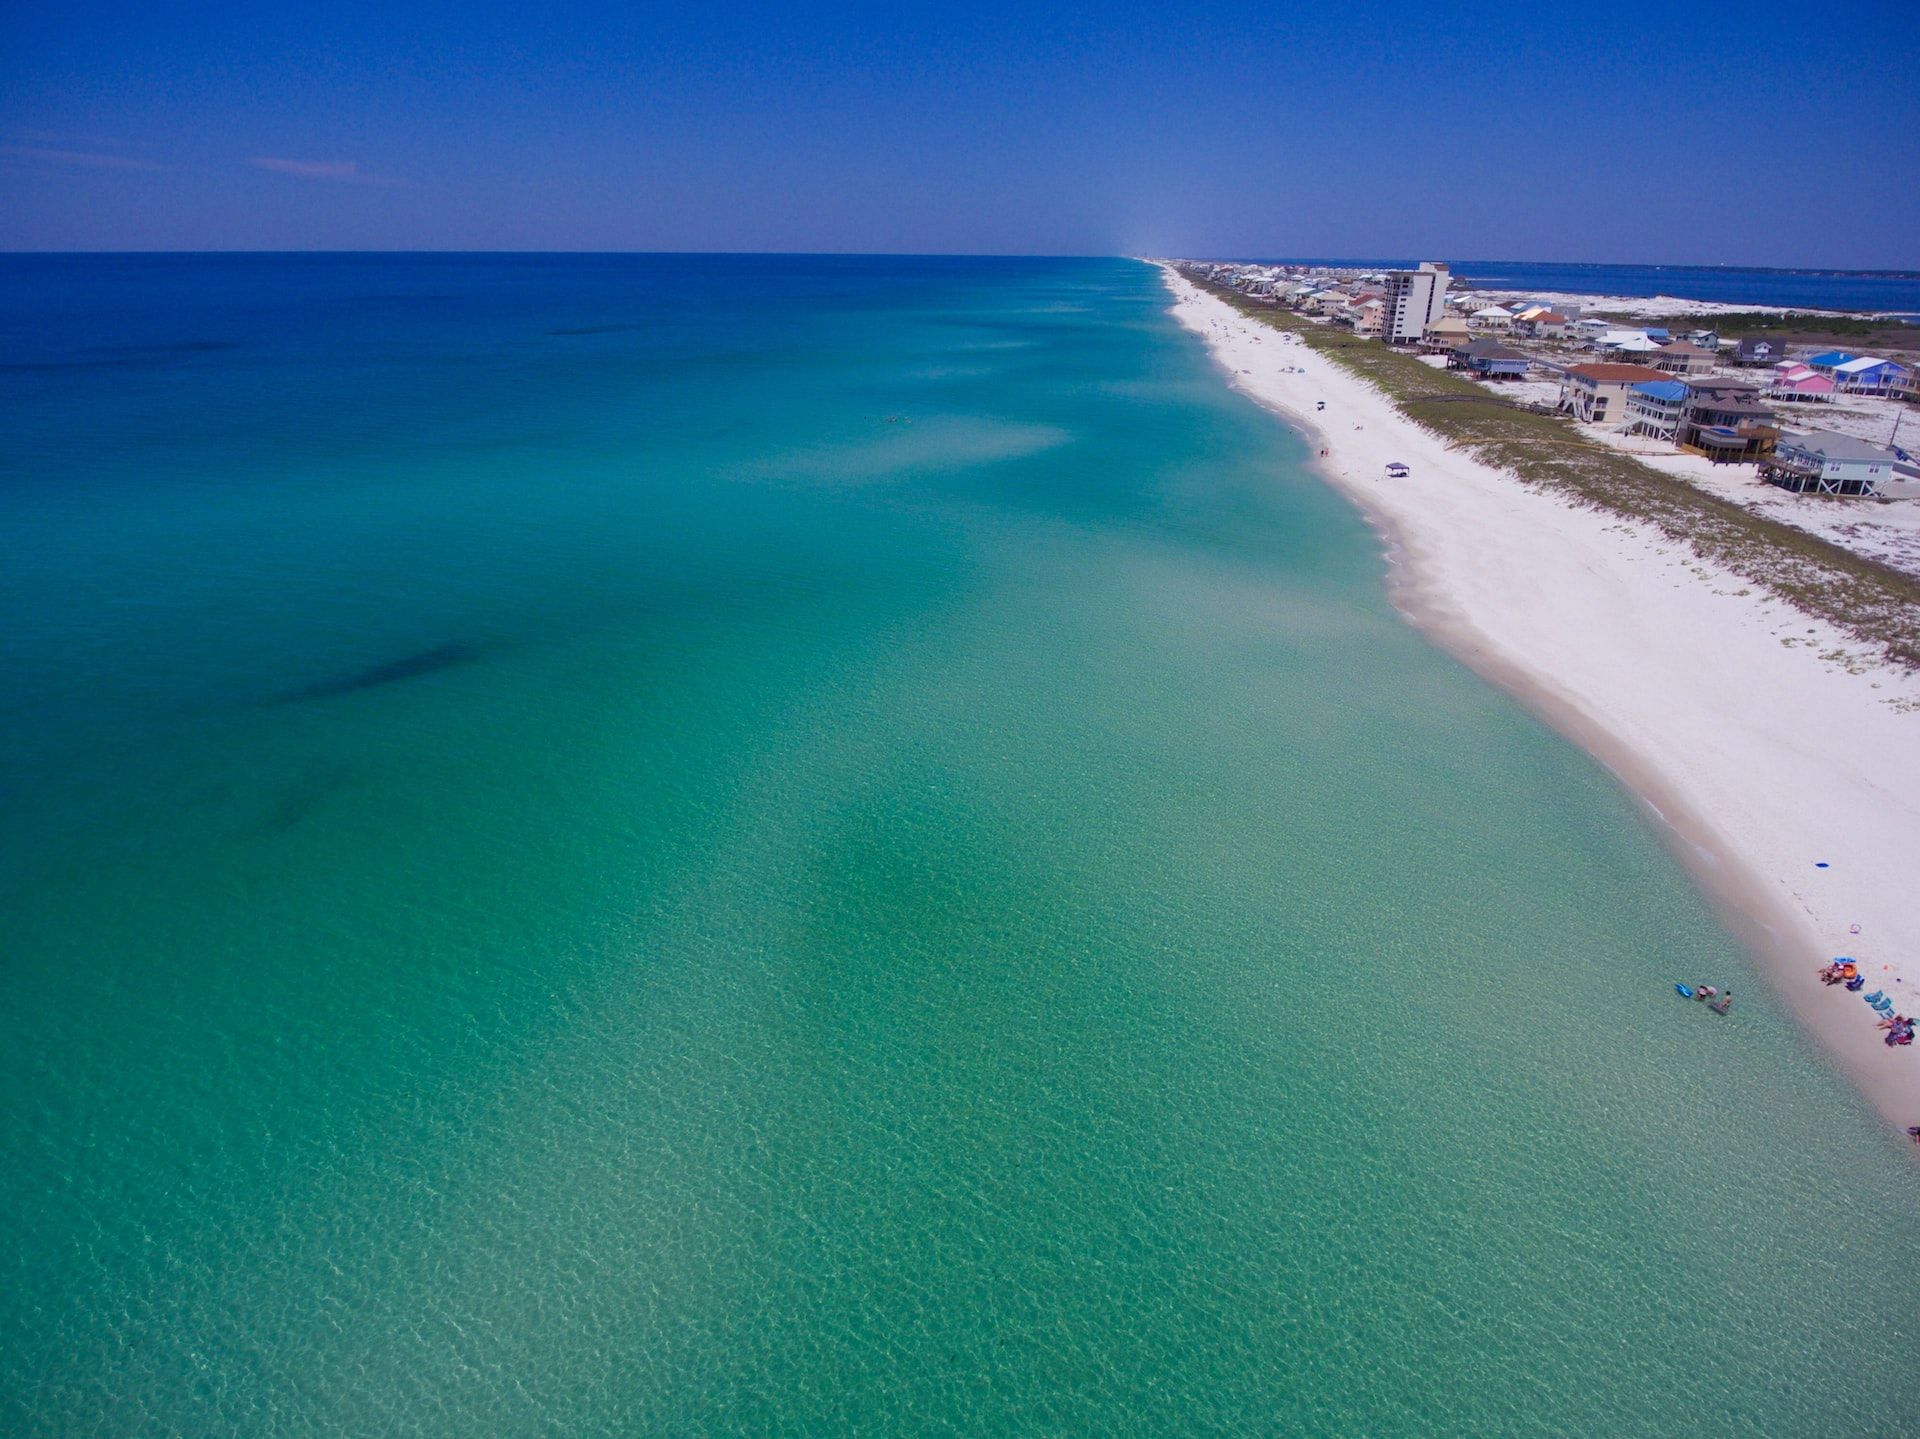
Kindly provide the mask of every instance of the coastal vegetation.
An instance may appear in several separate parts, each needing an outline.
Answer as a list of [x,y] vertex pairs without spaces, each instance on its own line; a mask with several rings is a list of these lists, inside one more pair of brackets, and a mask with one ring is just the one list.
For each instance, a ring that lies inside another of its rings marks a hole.
[[1422,427],[1528,484],[1557,492],[1575,503],[1648,524],[1697,554],[1836,627],[1907,671],[1920,669],[1920,580],[1799,529],[1751,512],[1590,439],[1565,418],[1523,409],[1477,382],[1430,367],[1409,353],[1255,300],[1191,272],[1187,278],[1256,322],[1297,335],[1304,344],[1376,386]]
[[[1920,345],[1920,328],[1893,319],[1814,312],[1699,312],[1673,316],[1663,322],[1671,329],[1709,329],[1725,335],[1767,334],[1792,343],[1814,345],[1846,343],[1876,350],[1910,351]],[[1595,311],[1604,318],[1618,319],[1622,325],[1632,326],[1636,317]]]

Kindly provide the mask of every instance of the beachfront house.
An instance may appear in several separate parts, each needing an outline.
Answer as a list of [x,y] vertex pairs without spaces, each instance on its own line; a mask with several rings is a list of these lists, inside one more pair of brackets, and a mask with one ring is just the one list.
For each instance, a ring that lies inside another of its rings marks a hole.
[[1666,440],[1674,440],[1689,398],[1689,388],[1679,380],[1663,379],[1636,383],[1626,388],[1624,395],[1625,433]]
[[1880,485],[1891,479],[1897,458],[1892,452],[1855,437],[1823,431],[1804,433],[1782,432],[1775,451],[1762,466],[1761,478],[1797,493],[1865,497],[1880,494]]
[[1381,299],[1367,299],[1354,306],[1350,315],[1355,334],[1367,338],[1382,338],[1385,328],[1385,305]]
[[1832,377],[1840,366],[1859,358],[1850,352],[1836,350],[1818,354],[1808,357],[1805,362],[1810,368]]
[[1788,361],[1776,366],[1766,392],[1769,399],[1788,401],[1826,402],[1832,399],[1838,387],[1831,378],[1819,373],[1803,363]]
[[1490,380],[1524,379],[1531,361],[1526,354],[1492,339],[1478,338],[1453,348],[1448,354],[1448,368],[1463,371],[1475,378]]
[[1674,340],[1648,354],[1648,362],[1655,367],[1672,374],[1688,376],[1705,374],[1713,368],[1716,357],[1713,353],[1686,340]]
[[1516,332],[1537,338],[1555,339],[1562,338],[1567,334],[1570,321],[1562,314],[1553,310],[1537,309],[1516,319],[1514,327]]
[[1900,389],[1909,373],[1908,368],[1891,361],[1870,357],[1859,357],[1838,365],[1834,368],[1834,378],[1839,389],[1847,393],[1874,395],[1892,394]]
[[1761,337],[1747,337],[1737,340],[1729,357],[1730,362],[1736,366],[1761,367],[1774,365],[1786,359],[1786,345],[1778,340]]
[[1717,464],[1740,463],[1762,459],[1774,451],[1780,435],[1773,411],[1761,402],[1751,386],[1728,387],[1720,392],[1691,390],[1674,439],[1679,448],[1697,453]]
[[1626,423],[1626,396],[1631,387],[1639,383],[1665,381],[1671,377],[1648,366],[1626,363],[1591,363],[1572,366],[1563,374],[1558,408],[1584,423],[1605,424],[1618,428]]
[[1444,315],[1445,300],[1450,277],[1447,264],[1422,261],[1415,270],[1388,271],[1383,299],[1385,308],[1383,338],[1387,343],[1397,345],[1417,344],[1424,339],[1427,329]]
[[1612,356],[1649,355],[1660,349],[1660,345],[1644,331],[1612,329],[1600,336],[1592,344],[1593,349]]
[[1467,320],[1469,328],[1477,332],[1494,332],[1503,333],[1511,329],[1513,317],[1510,312],[1500,306],[1488,306],[1472,311]]
[[1421,352],[1427,354],[1446,354],[1459,345],[1464,345],[1471,337],[1466,321],[1454,316],[1441,316],[1427,326],[1421,341]]

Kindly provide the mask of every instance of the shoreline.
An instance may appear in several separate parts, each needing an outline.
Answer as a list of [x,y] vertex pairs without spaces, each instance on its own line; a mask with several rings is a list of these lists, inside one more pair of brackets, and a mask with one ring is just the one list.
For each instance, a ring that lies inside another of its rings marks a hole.
[[[1920,883],[1910,872],[1920,860],[1920,680],[1890,668],[1832,659],[1848,646],[1840,633],[1620,517],[1579,509],[1442,443],[1364,381],[1276,329],[1256,323],[1159,263],[1176,321],[1200,337],[1231,383],[1308,438],[1317,452],[1308,468],[1349,500],[1383,541],[1390,603],[1425,636],[1601,763],[1654,819],[1656,829],[1807,1036],[1897,1132],[1920,1121],[1920,1055],[1887,1047],[1861,997],[1817,984],[1813,971],[1838,953],[1860,958],[1869,994],[1884,987],[1902,1013],[1920,1009],[1920,967],[1900,960],[1920,953]],[[1387,457],[1412,465],[1408,479],[1384,479]]]

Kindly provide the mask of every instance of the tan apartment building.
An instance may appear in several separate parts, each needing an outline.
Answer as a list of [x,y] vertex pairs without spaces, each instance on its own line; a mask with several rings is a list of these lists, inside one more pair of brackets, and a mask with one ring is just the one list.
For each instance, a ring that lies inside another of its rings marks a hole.
[[1621,363],[1591,363],[1572,366],[1563,375],[1558,407],[1583,423],[1604,424],[1618,429],[1628,423],[1627,397],[1633,385],[1670,380],[1670,375],[1646,366]]

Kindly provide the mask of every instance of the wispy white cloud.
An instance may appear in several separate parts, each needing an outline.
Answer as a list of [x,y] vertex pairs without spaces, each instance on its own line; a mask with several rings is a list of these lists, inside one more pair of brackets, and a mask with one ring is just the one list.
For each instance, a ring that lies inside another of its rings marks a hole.
[[0,144],[0,157],[75,167],[156,172],[169,171],[174,167],[138,157],[31,145]]
[[396,179],[362,171],[356,161],[317,161],[267,156],[254,156],[247,162],[258,169],[305,178],[366,185],[397,186],[404,183]]

